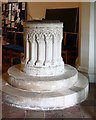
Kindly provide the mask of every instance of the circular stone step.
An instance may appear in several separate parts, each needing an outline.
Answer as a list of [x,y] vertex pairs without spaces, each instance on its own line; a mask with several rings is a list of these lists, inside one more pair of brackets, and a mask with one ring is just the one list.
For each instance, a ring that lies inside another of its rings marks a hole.
[[[57,90],[53,92],[46,92],[42,93],[34,92],[30,92],[16,88],[17,87],[13,87],[7,83],[7,82],[3,80],[3,89],[2,87],[3,93],[3,102],[16,107],[24,109],[39,110],[50,110],[63,109],[74,105],[79,103],[83,101],[87,98],[88,92],[88,79],[84,76],[82,74],[78,73],[78,79],[76,83],[71,87],[67,89],[66,90],[62,88],[61,90]],[[5,78],[7,77],[6,75],[8,74],[5,74]]]
[[65,70],[64,74],[56,76],[50,76],[52,77],[47,76],[47,77],[30,76],[20,70],[20,64],[18,65],[13,66],[8,69],[8,83],[13,86],[17,88],[34,92],[50,92],[62,89],[63,87],[63,89],[67,89],[73,86],[77,80],[78,78],[78,71],[76,70],[77,69],[69,65],[65,65]]

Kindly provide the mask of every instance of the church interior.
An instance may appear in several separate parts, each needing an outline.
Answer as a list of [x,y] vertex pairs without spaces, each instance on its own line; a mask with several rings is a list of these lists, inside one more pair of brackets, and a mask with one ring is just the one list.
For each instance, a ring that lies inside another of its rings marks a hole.
[[39,111],[33,110],[26,110],[13,107],[1,102],[0,104],[2,107],[2,118],[24,118],[22,119],[31,118],[40,118],[45,119],[49,118],[51,119],[56,118],[54,119],[60,118],[64,119],[69,118],[81,118],[82,120],[86,118],[95,119],[96,117],[96,54],[96,50],[95,46],[96,42],[95,38],[96,36],[95,32],[96,28],[96,23],[95,25],[96,17],[95,13],[96,11],[96,2],[42,2],[2,2],[4,3],[0,3],[1,14],[0,16],[1,20],[0,25],[0,59],[0,69],[1,75],[7,72],[7,71],[11,66],[16,65],[21,63],[24,56],[25,43],[24,42],[24,33],[25,35],[24,27],[26,26],[26,22],[30,22],[35,20],[40,21],[38,20],[45,21],[55,21],[53,20],[59,21],[63,23],[63,31],[62,35],[63,35],[61,46],[61,55],[64,63],[70,65],[74,67],[81,73],[88,78],[89,84],[89,91],[87,99],[83,102],[71,107],[60,110],[45,111],[43,110]]

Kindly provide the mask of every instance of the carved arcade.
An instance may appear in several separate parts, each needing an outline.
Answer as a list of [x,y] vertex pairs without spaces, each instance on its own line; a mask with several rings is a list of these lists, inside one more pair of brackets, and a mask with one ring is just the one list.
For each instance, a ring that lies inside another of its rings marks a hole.
[[[35,21],[33,24],[28,23],[26,28],[25,29],[26,34],[25,35],[25,61],[23,69],[23,71],[27,73],[28,74],[33,75],[36,70],[33,71],[34,68],[39,70],[38,74],[36,71],[36,75],[43,75],[45,74],[47,77],[47,75],[51,75],[51,76],[55,74],[55,73],[56,72],[56,74],[60,74],[64,73],[64,64],[61,55],[61,44],[63,36],[63,32],[62,30],[63,24],[61,23],[53,24],[55,23],[49,23],[51,24],[45,23],[40,23],[36,24]],[[43,71],[48,70],[49,72],[50,73],[46,73]],[[52,70],[56,70],[53,74]],[[41,70],[42,72],[39,74],[39,73]],[[47,68],[50,67],[51,69]],[[51,70],[52,72],[50,72]],[[57,73],[56,71],[58,71]],[[28,72],[29,71],[31,72]]]

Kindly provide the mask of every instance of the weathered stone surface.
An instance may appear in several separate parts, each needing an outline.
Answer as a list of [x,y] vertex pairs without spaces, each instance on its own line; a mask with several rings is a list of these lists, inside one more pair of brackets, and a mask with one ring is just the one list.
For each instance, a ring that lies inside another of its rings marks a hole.
[[50,76],[44,77],[39,77],[26,75],[25,73],[20,70],[20,65],[16,65],[14,66],[10,68],[9,67],[8,74],[9,74],[8,81],[9,84],[15,87],[25,90],[37,92],[42,92],[55,91],[59,90],[63,88],[63,89],[67,89],[73,86],[78,79],[78,74],[77,70],[73,67],[68,65],[65,65],[65,69],[66,73],[65,71],[64,74],[56,76],[54,76],[48,77]]
[[13,87],[10,85],[5,81],[3,81],[3,102],[5,102],[13,106],[18,107],[24,109],[41,110],[41,109],[43,110],[47,110],[62,109],[72,106],[79,103],[83,101],[87,98],[88,92],[88,81],[86,77],[79,73],[78,78],[78,80],[72,87],[65,90],[63,88],[60,90],[59,90],[52,92],[45,92],[41,93],[37,92],[30,92],[20,89],[16,89],[18,88]]
[[34,22],[30,23],[30,22],[26,24],[25,33],[25,61],[21,69],[27,74],[33,76],[53,76],[63,74],[65,72],[64,67],[64,63],[61,56],[61,45],[63,37],[63,23],[57,22],[54,23],[50,22]]
[[31,22],[33,23],[28,23],[25,32],[25,60],[21,64],[13,66],[9,68],[7,73],[3,74],[2,78],[3,80],[3,89],[3,102],[19,108],[25,109],[42,110],[46,110],[63,109],[74,105],[79,103],[83,101],[87,98],[88,92],[88,79],[77,71],[74,67],[64,64],[61,55],[61,44],[63,36],[63,24],[59,22],[60,23],[54,22],[56,23],[48,22]]

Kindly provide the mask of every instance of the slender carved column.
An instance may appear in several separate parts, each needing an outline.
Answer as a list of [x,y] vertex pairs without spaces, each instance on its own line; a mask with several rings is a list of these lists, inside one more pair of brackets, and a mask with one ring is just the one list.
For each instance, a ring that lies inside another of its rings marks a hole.
[[[54,38],[52,40],[52,50],[53,48],[52,53],[52,64],[55,65],[59,62],[57,62],[58,60],[58,56],[59,58],[58,53],[60,53],[60,49],[58,47],[58,37],[60,33],[58,32],[58,28],[53,31]],[[60,40],[59,41],[60,43]]]
[[26,42],[25,53],[25,63],[27,64],[29,60],[29,33],[26,38]]
[[34,37],[33,35],[32,40],[30,40],[30,59],[29,64],[34,65],[35,63],[35,35]]
[[45,66],[49,66],[48,65],[50,66],[51,65],[52,57],[52,38],[53,36],[49,33],[50,34],[46,35],[45,46]]
[[37,42],[37,57],[36,66],[43,66],[44,61],[45,57],[45,44],[44,37],[40,32],[39,35],[38,34],[36,38]]
[[57,40],[57,61],[59,65],[60,63],[63,64],[62,62],[61,51],[62,48],[61,47],[62,45],[63,33],[62,29],[60,29],[59,28],[58,33],[62,33],[60,34],[59,34],[56,36]]
[[61,41],[58,41],[57,44],[57,52],[58,50],[57,54],[58,52],[57,57],[58,57],[57,60],[59,63],[62,61],[61,52]]
[[35,61],[34,65],[36,65],[37,57],[38,53],[37,50],[38,44],[36,40],[36,36],[35,35],[34,44],[34,63]]

